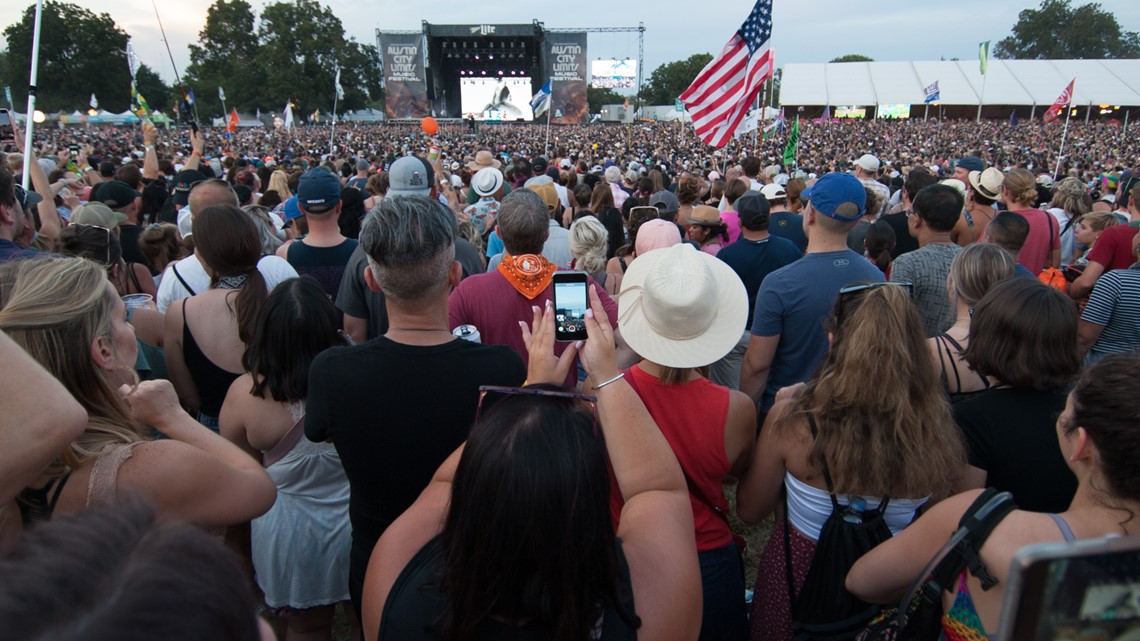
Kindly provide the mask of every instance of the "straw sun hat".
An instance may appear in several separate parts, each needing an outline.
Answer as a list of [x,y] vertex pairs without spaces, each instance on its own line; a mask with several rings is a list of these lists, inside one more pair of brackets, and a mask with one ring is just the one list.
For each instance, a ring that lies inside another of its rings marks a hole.
[[735,272],[724,262],[686,243],[637,255],[624,275],[619,300],[619,328],[624,339],[637,354],[657,364],[677,368],[699,367],[713,363],[728,353],[739,341],[746,322],[748,301],[745,287]]

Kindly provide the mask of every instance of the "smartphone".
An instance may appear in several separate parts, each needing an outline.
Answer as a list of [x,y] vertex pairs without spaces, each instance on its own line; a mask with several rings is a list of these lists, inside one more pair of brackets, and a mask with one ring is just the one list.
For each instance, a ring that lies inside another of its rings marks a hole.
[[199,130],[198,128],[198,124],[193,120],[189,120],[189,124],[191,131],[195,134],[197,134]]
[[1070,543],[1046,543],[1024,547],[1016,554],[1012,562],[996,639],[1003,641],[1035,641],[1039,639],[1114,639],[1135,638],[1140,632],[1140,536],[1080,540]]
[[557,271],[553,277],[554,296],[553,301],[555,316],[555,341],[567,342],[587,339],[585,320],[588,306],[588,297],[587,290],[589,279],[587,272],[577,271]]
[[5,109],[0,109],[0,140],[13,140],[14,138],[12,123],[9,110]]
[[74,145],[74,144],[69,147],[71,157],[74,158],[78,156],[80,148],[79,145]]

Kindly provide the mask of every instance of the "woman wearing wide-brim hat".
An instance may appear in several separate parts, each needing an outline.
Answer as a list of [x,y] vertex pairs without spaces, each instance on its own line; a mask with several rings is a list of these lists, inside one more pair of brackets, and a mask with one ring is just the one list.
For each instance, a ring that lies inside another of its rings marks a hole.
[[725,356],[736,344],[747,317],[747,291],[736,273],[725,263],[684,243],[639,254],[626,272],[619,297],[619,326],[622,336],[642,360],[623,374],[638,394],[676,454],[689,486],[704,595],[701,639],[744,639],[747,625],[745,606],[740,596],[744,588],[741,562],[725,514],[729,507],[721,486],[726,476],[742,474],[751,456],[755,434],[756,407],[748,396],[707,380],[707,366]]
[[687,221],[690,225],[687,234],[689,239],[699,244],[702,251],[715,257],[721,248],[729,243],[729,238],[727,227],[722,218],[719,211],[714,207],[706,205],[700,205],[693,208],[692,212]]

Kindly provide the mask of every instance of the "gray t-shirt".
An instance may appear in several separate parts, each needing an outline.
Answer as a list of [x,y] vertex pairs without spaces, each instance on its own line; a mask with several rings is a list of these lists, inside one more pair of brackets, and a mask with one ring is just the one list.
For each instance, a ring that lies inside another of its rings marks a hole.
[[951,306],[948,298],[947,279],[952,261],[961,250],[958,245],[950,243],[932,243],[913,251],[901,255],[892,262],[890,280],[894,282],[909,282],[913,284],[912,295],[922,318],[924,330],[928,338],[940,335],[954,323],[956,312]]

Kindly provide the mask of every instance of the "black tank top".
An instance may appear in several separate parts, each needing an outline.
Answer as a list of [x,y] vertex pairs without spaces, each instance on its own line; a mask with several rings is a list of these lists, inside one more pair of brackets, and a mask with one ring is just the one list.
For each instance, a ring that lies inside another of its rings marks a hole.
[[[440,575],[443,565],[441,537],[437,535],[417,553],[399,575],[384,606],[379,641],[439,641],[440,635],[432,629],[441,620],[446,608],[447,598],[441,591]],[[520,627],[488,618],[479,627],[475,636],[479,639],[511,639],[515,641],[547,641],[554,636],[549,630]],[[599,636],[593,638],[599,641],[635,641],[638,631],[628,626],[614,606],[606,606],[602,616]],[[632,615],[634,611],[633,595],[628,565],[619,539],[615,541],[621,579],[625,594],[621,607]]]
[[200,404],[198,409],[201,413],[215,418],[219,416],[220,410],[230,386],[240,375],[228,371],[218,366],[208,359],[197,344],[191,331],[185,309],[187,299],[183,299],[183,355],[185,364],[193,379],[198,392]]
[[330,299],[335,301],[346,266],[358,243],[355,239],[347,239],[335,247],[312,247],[299,240],[290,243],[287,253],[287,260],[300,275],[307,275],[316,279]]

